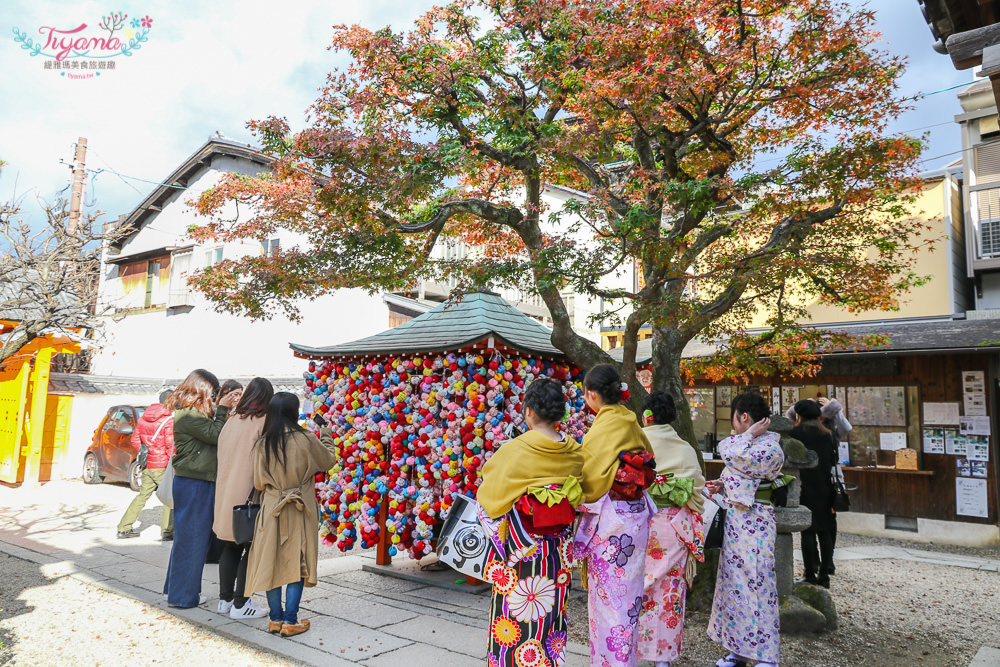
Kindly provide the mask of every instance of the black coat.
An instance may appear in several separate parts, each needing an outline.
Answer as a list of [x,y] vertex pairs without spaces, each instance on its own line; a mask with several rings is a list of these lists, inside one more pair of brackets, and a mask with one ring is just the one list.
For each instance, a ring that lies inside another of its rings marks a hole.
[[812,530],[819,531],[834,530],[834,516],[832,512],[832,501],[833,487],[831,479],[832,466],[837,463],[838,453],[837,444],[831,433],[825,431],[817,425],[808,422],[791,430],[789,436],[801,441],[809,449],[817,454],[819,461],[816,467],[800,470],[802,486],[800,500],[801,504],[812,510]]

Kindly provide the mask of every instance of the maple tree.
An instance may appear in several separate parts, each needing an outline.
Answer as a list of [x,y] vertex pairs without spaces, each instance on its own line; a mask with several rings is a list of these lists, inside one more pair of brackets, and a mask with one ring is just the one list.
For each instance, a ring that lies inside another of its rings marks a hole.
[[[356,285],[375,291],[410,288],[417,279],[459,278],[462,290],[488,285],[521,287],[539,293],[553,318],[553,343],[581,368],[609,360],[608,354],[573,330],[563,291],[606,300],[606,322],[619,318],[625,332],[622,367],[636,400],[644,393],[634,378],[638,332],[645,323],[653,328],[653,387],[672,393],[681,409],[677,427],[691,439],[691,423],[682,388],[685,370],[720,377],[813,372],[818,353],[833,346],[873,343],[800,327],[809,300],[840,305],[850,311],[898,307],[900,295],[923,279],[910,270],[922,223],[906,211],[913,198],[920,140],[888,134],[886,124],[907,108],[896,88],[904,63],[880,50],[872,12],[825,0],[464,0],[431,10],[408,31],[336,27],[332,48],[349,54],[350,66],[330,74],[303,130],[275,117],[248,124],[274,159],[273,173],[256,177],[229,175],[195,202],[210,219],[193,231],[201,239],[267,239],[278,227],[308,235],[309,244],[267,256],[223,261],[192,279],[221,308],[261,318],[277,312],[295,316],[295,299]],[[471,261],[435,260],[432,248],[448,238],[482,249]],[[695,337],[716,342],[720,353],[682,369],[682,350]],[[580,193],[559,210],[548,208],[544,192],[551,183]],[[748,333],[747,322],[766,312],[767,334]],[[620,285],[639,266],[642,288]]]

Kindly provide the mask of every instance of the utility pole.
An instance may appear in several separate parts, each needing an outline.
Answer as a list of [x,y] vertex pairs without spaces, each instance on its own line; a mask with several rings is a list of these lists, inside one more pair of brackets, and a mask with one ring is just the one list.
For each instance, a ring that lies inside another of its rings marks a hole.
[[80,221],[83,196],[85,170],[84,166],[86,154],[87,139],[83,137],[79,137],[76,146],[75,164],[73,172],[73,179],[72,194],[67,231],[71,237],[76,233]]

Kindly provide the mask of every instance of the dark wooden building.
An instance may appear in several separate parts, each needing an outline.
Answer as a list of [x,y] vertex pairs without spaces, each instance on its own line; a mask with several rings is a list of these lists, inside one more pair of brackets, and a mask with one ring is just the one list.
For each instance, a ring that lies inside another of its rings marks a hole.
[[[976,545],[1000,543],[1000,514],[998,510],[998,378],[1000,374],[1000,319],[944,319],[927,321],[828,327],[857,334],[886,333],[892,342],[883,348],[826,355],[818,376],[804,379],[757,378],[750,385],[696,382],[686,389],[702,451],[711,452],[715,443],[730,434],[730,403],[734,395],[749,390],[765,395],[775,412],[784,412],[799,399],[823,396],[839,399],[854,428],[842,445],[845,478],[858,489],[852,493],[852,511],[840,516],[840,530],[929,541]],[[650,341],[639,342],[638,365],[648,371]],[[718,475],[721,462],[706,461],[709,478]]]

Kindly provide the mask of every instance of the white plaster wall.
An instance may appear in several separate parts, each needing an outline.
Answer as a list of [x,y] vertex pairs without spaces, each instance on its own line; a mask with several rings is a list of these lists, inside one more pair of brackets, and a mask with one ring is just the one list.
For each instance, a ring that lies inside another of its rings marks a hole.
[[213,312],[206,302],[191,308],[134,314],[108,325],[103,346],[94,361],[93,372],[98,375],[175,379],[182,378],[195,368],[206,368],[221,378],[236,376],[296,376],[302,374],[307,361],[293,357],[289,342],[313,346],[326,346],[352,341],[387,329],[387,309],[378,296],[368,295],[360,290],[342,290],[333,295],[302,304],[302,322],[296,323],[284,317],[255,322],[243,317]]
[[[206,368],[221,377],[242,376],[292,376],[301,374],[306,362],[293,356],[288,344],[292,342],[313,346],[335,345],[378,333],[388,326],[387,309],[378,295],[369,295],[361,290],[341,290],[333,295],[300,302],[301,323],[292,322],[283,314],[262,322],[215,311],[202,295],[195,293],[191,306],[106,318],[99,349],[93,363],[93,374],[151,378],[182,378],[194,368]],[[187,202],[217,183],[224,172],[259,173],[260,166],[245,160],[219,156],[190,182],[188,190],[178,190],[155,216],[121,248],[121,256],[169,246],[183,247],[194,243],[187,235],[188,227],[205,221],[196,217]],[[123,298],[116,265],[104,264],[100,302],[123,308],[136,306]],[[231,259],[262,252],[259,242],[225,243],[223,257]],[[304,235],[281,232],[276,235],[283,250],[298,246],[307,252],[313,243]],[[190,268],[203,268],[206,249],[218,247],[219,243],[195,244]],[[233,216],[237,212],[231,208],[223,216]],[[157,297],[153,303],[166,303]]]

